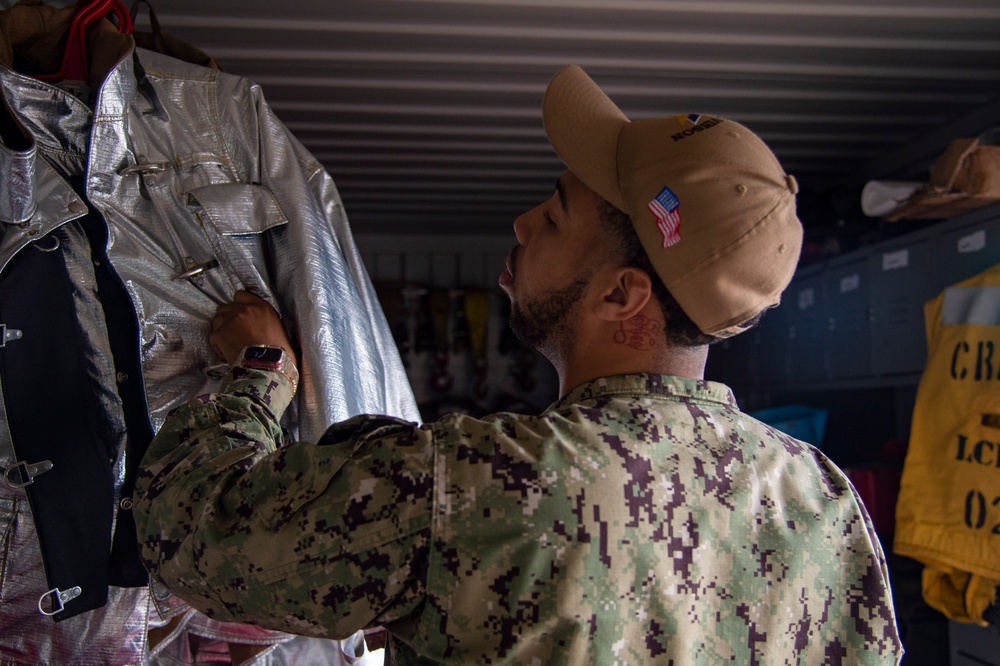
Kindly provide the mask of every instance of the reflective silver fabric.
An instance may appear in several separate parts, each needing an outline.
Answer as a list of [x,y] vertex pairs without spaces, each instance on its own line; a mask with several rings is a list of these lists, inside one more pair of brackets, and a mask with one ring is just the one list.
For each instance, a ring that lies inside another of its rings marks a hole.
[[[74,303],[92,353],[88,366],[106,389],[97,402],[106,410],[107,436],[120,443],[115,478],[120,488],[124,466],[124,423],[115,383],[142,381],[152,425],[157,429],[170,408],[217,386],[219,361],[205,339],[216,307],[242,288],[267,298],[282,314],[301,350],[301,386],[288,426],[303,439],[317,440],[327,425],[359,413],[387,413],[418,421],[419,415],[393,340],[352,236],[339,194],[328,174],[276,118],[257,87],[246,80],[137,49],[114,67],[100,88],[93,109],[61,89],[0,66],[0,89],[5,103],[35,142],[27,150],[0,146],[0,271],[16,253],[46,249],[37,241],[88,210],[59,173],[84,173],[88,202],[108,221],[108,256],[127,289],[139,321],[143,378],[115,377],[85,237],[65,226],[58,234],[75,285]],[[112,588],[108,606],[58,623],[38,613],[37,602],[47,587],[26,495],[0,480],[0,552],[8,555],[0,576],[0,662],[137,664],[147,660],[146,629],[166,621],[151,606],[153,600],[147,588]],[[0,394],[0,469],[10,468],[17,460]],[[240,628],[212,627],[220,639],[240,639]],[[280,664],[280,645],[267,657]],[[176,600],[167,600],[161,608],[177,608]],[[287,636],[271,635],[270,642],[287,641]],[[318,649],[295,642],[298,651]]]
[[57,622],[40,614],[37,607],[39,596],[48,589],[27,498],[23,491],[15,491],[0,483],[0,537],[9,556],[0,576],[3,597],[0,606],[0,664],[138,664],[144,659],[148,618],[157,621],[156,609],[151,606],[147,588],[109,588],[108,602],[104,607]]

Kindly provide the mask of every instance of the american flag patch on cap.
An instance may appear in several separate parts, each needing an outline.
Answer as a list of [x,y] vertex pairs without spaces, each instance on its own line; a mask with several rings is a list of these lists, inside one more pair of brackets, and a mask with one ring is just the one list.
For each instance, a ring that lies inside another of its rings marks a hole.
[[678,199],[669,188],[664,187],[656,197],[648,203],[648,208],[656,218],[658,227],[663,237],[663,243],[662,247],[666,248],[675,244],[681,240],[680,230],[681,218],[679,209],[680,203]]

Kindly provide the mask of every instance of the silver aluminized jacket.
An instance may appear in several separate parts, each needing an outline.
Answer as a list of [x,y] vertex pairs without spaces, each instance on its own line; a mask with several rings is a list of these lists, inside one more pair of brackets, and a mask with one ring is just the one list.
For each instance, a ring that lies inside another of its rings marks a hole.
[[[130,506],[130,475],[140,453],[127,443],[128,419],[122,396],[128,386],[145,401],[143,427],[155,432],[170,409],[217,387],[220,362],[206,338],[215,309],[243,288],[268,299],[283,316],[300,350],[301,382],[294,411],[286,425],[299,437],[315,441],[329,424],[359,413],[385,413],[415,420],[419,417],[399,355],[352,237],[340,197],[329,175],[272,113],[257,86],[244,79],[132,47],[130,38],[102,33],[93,39],[115,39],[120,57],[88,104],[58,87],[14,71],[10,43],[0,69],[0,86],[7,115],[0,155],[0,285],[22,296],[32,283],[18,278],[17,270],[57,255],[72,288],[66,298],[74,319],[71,330],[41,330],[22,327],[0,300],[0,347],[31,343],[46,335],[55,347],[68,338],[83,351],[82,378],[94,391],[86,397],[105,448],[106,476],[93,482],[110,484],[108,513],[115,524]],[[156,600],[147,587],[110,586],[105,605],[74,615],[74,587],[88,588],[90,579],[53,586],[36,534],[45,530],[28,509],[27,482],[32,492],[73,506],[79,498],[67,496],[58,474],[79,474],[52,455],[50,465],[22,454],[27,438],[12,437],[11,387],[0,386],[0,549],[7,556],[0,575],[0,663],[138,663],[149,659],[145,632],[179,610],[176,598]],[[118,338],[132,336],[140,377],[130,376],[120,350],[111,349],[117,331]],[[121,289],[131,310],[128,317],[113,316],[105,302],[110,285]],[[44,393],[31,398],[35,420],[60,420]],[[66,614],[58,623],[40,613],[39,609]],[[257,642],[278,643],[282,638],[255,636]]]

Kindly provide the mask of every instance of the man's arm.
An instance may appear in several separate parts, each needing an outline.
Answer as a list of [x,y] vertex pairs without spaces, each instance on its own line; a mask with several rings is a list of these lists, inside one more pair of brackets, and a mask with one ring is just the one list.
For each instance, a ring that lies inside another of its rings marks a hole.
[[178,595],[211,617],[249,622],[289,632],[337,638],[373,624],[386,624],[409,614],[422,601],[431,512],[433,453],[429,431],[410,423],[386,417],[358,417],[331,428],[319,443],[283,443],[279,420],[294,390],[284,374],[234,367],[218,393],[188,402],[169,416],[144,457],[137,481],[135,515],[144,561],[152,573]]
[[223,499],[255,462],[278,448],[282,435],[278,420],[291,398],[292,390],[282,376],[257,370],[235,369],[223,384],[221,393],[195,399],[171,413],[147,450],[138,474],[134,510],[138,536],[147,568],[173,591],[213,617],[222,608],[212,608],[207,601],[196,602],[187,595],[201,596],[210,593],[200,567],[203,559],[195,551],[207,538],[200,533],[229,503]]

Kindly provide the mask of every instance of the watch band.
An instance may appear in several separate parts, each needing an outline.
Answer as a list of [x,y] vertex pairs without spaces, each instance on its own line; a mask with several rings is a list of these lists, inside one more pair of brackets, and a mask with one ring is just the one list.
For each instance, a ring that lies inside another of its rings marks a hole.
[[294,396],[297,391],[299,379],[299,374],[297,368],[283,348],[278,346],[262,344],[252,344],[245,347],[241,352],[235,365],[241,367],[276,372],[283,375],[291,385]]

